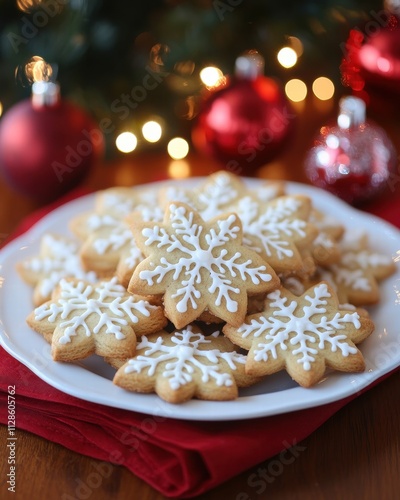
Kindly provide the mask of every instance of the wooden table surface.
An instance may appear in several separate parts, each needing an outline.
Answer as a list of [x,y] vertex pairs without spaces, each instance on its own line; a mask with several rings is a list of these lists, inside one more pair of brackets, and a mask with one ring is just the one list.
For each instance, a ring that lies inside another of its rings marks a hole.
[[[301,443],[302,450],[294,462],[285,466],[281,473],[269,483],[254,483],[251,479],[262,468],[268,468],[274,457],[197,498],[212,500],[223,498],[227,500],[270,499],[349,499],[392,500],[400,498],[400,371],[347,405]],[[85,480],[93,470],[94,459],[83,456],[24,431],[17,430],[18,440],[17,457],[17,485],[15,494],[7,492],[6,481],[7,467],[4,448],[0,456],[0,498],[65,499],[84,498],[76,493],[77,479]],[[131,185],[168,178],[171,173],[176,174],[187,172],[191,175],[205,175],[218,168],[216,164],[193,153],[181,164],[174,163],[162,152],[151,154],[134,153],[122,159],[97,166],[85,182],[89,189],[100,189],[116,185]],[[291,147],[274,162],[260,169],[258,177],[304,181],[302,160],[319,125],[325,124],[334,111],[333,103],[318,104],[310,100],[300,112],[299,125]],[[120,499],[160,500],[165,498],[122,466],[113,466],[112,473],[92,492],[84,497],[98,500]],[[0,178],[0,238],[4,238],[12,232],[23,218],[41,205],[11,191]],[[400,152],[400,126],[395,120],[382,122],[382,117],[378,117]],[[0,426],[0,442],[4,445],[7,435],[6,426]]]

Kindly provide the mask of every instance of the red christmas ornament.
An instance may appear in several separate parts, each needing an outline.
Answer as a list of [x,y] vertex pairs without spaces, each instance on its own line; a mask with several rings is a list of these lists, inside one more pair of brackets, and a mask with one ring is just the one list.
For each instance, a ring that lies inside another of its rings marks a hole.
[[340,100],[340,110],[336,124],[325,126],[321,128],[312,148],[307,156],[305,164],[305,171],[312,183],[329,191],[348,202],[354,204],[370,200],[390,186],[395,174],[397,159],[396,151],[392,143],[382,128],[366,119],[365,102],[357,97],[346,97]]
[[75,105],[60,99],[58,85],[51,82],[35,82],[32,87],[32,98],[23,101],[13,107],[5,114],[0,123],[0,172],[8,183],[17,191],[29,197],[45,202],[53,200],[78,185],[85,177],[103,149],[104,142],[102,133],[87,114]]
[[[371,109],[381,111],[385,108],[385,113],[394,109],[393,105],[397,101],[400,91],[399,83],[400,79],[400,23],[398,17],[382,10],[381,16],[376,15],[374,19],[367,22],[363,30],[355,29],[351,30],[344,47],[344,56],[341,66],[342,79],[344,84],[352,88],[354,94],[368,101]],[[395,96],[396,101],[392,100]]]
[[264,61],[258,53],[252,53],[237,59],[235,69],[235,76],[224,86],[217,89],[208,96],[204,102],[192,131],[192,140],[197,149],[207,155],[224,163],[225,167],[230,170],[247,175],[252,174],[255,170],[275,157],[283,148],[293,130],[296,116],[277,82],[272,79],[262,76],[264,65]]

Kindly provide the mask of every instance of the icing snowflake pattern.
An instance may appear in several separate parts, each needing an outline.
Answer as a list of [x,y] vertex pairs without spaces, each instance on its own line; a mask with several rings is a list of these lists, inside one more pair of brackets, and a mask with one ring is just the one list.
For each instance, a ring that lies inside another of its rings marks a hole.
[[[269,288],[262,284],[272,281],[274,273],[265,262],[252,252],[241,245],[241,228],[239,218],[234,214],[228,214],[208,225],[190,207],[183,204],[171,204],[167,213],[170,225],[156,225],[143,228],[141,235],[144,240],[145,247],[152,247],[149,252],[150,256],[138,266],[135,271],[146,288],[142,292],[153,293],[169,292],[171,298],[176,300],[176,309],[179,314],[200,309],[199,315],[207,305],[223,306],[230,314],[238,311],[238,299],[246,287],[256,287]],[[203,297],[200,291],[200,285],[205,285],[210,297]],[[238,278],[243,285],[242,291],[237,285]],[[236,240],[234,248],[229,244]],[[242,249],[243,253],[235,249]]]
[[332,352],[340,350],[343,356],[356,353],[357,349],[348,344],[346,335],[337,332],[344,329],[346,323],[350,323],[356,328],[360,328],[359,314],[355,312],[342,315],[338,311],[330,320],[325,316],[320,317],[318,324],[312,321],[313,315],[326,313],[326,299],[331,296],[328,292],[327,286],[323,284],[314,288],[314,295],[304,295],[305,300],[310,304],[302,308],[303,316],[297,316],[293,314],[298,305],[296,300],[287,305],[288,299],[281,296],[279,290],[268,295],[271,308],[275,309],[272,317],[268,318],[262,317],[260,323],[254,320],[248,325],[242,327],[239,331],[245,337],[251,332],[257,337],[267,330],[269,332],[263,336],[267,342],[260,342],[254,352],[256,361],[266,361],[270,354],[275,360],[277,356],[277,345],[283,350],[287,349],[287,342],[298,347],[292,351],[294,356],[299,356],[297,362],[303,365],[304,370],[310,370],[318,350],[312,345],[318,342],[317,347],[323,350],[328,343]]
[[94,272],[85,272],[81,265],[78,253],[78,245],[74,242],[48,234],[43,237],[42,245],[46,248],[46,256],[38,256],[23,262],[24,269],[31,271],[37,276],[38,283],[38,287],[41,297],[47,299],[61,279],[67,277],[72,277],[93,282],[98,278]]
[[[35,309],[35,320],[46,320],[51,323],[62,320],[59,325],[64,332],[59,341],[62,345],[71,342],[71,337],[77,335],[77,329],[83,329],[87,338],[105,328],[107,333],[113,334],[119,340],[126,338],[121,328],[128,325],[128,319],[134,324],[139,322],[138,313],[149,318],[152,306],[144,300],[137,300],[132,296],[127,296],[125,289],[114,279],[102,282],[96,286],[88,284],[83,281],[74,282],[65,280],[60,281],[61,293],[60,298],[55,302],[46,303]],[[94,327],[88,325],[88,319],[95,315],[97,319]]]
[[198,189],[195,206],[196,205],[202,217],[206,220],[221,214],[229,209],[232,203],[236,200],[239,194],[232,180],[232,176],[221,173],[212,178],[212,180],[207,183],[202,187]]
[[232,386],[234,382],[230,373],[221,370],[221,360],[225,361],[231,370],[235,370],[238,363],[245,365],[245,356],[237,353],[235,351],[223,352],[218,349],[203,350],[199,346],[205,346],[213,342],[202,334],[193,332],[190,326],[185,329],[175,332],[170,338],[173,345],[166,344],[160,335],[154,342],[148,340],[147,336],[142,336],[137,349],[143,353],[129,360],[124,373],[141,372],[147,369],[147,375],[151,377],[155,374],[157,368],[161,363],[165,363],[162,376],[168,379],[171,389],[176,390],[193,380],[193,374],[196,370],[201,372],[201,382],[206,383],[213,379],[217,386]]
[[[267,295],[268,306],[265,312],[249,317],[249,321],[237,329],[237,333],[252,344],[249,356],[256,362],[276,361],[283,351],[287,356],[294,357],[297,363],[306,372],[311,370],[322,350],[327,350],[333,353],[339,352],[343,358],[359,353],[352,340],[354,331],[361,328],[360,315],[356,312],[339,310],[336,303],[331,294],[327,284],[322,282],[312,288],[300,298],[277,290]],[[336,311],[329,312],[328,307],[334,303]]]
[[303,240],[307,237],[309,226],[306,221],[298,217],[297,214],[303,202],[297,198],[288,196],[279,198],[262,206],[250,197],[245,197],[240,200],[237,207],[237,212],[242,221],[244,234],[243,241],[250,248],[264,256],[267,261],[272,262],[280,271],[279,262],[288,259],[295,259],[297,254],[294,243]]

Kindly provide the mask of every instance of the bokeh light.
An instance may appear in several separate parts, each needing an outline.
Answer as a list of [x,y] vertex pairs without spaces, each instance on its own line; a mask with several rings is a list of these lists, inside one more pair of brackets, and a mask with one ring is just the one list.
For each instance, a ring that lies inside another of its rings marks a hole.
[[135,135],[131,132],[126,131],[118,135],[116,139],[116,146],[118,150],[124,153],[129,153],[133,151],[136,147],[137,145],[137,139]]
[[219,85],[222,80],[224,76],[222,71],[218,68],[213,66],[203,68],[200,72],[200,78],[203,83],[208,87],[214,87]]
[[154,143],[160,140],[160,139],[162,135],[162,129],[161,125],[157,122],[153,120],[152,120],[145,123],[142,128],[142,133],[144,138],[149,142]]
[[28,13],[34,8],[39,6],[41,2],[41,0],[17,0],[16,2],[17,8],[23,12]]
[[315,79],[312,85],[313,92],[318,99],[323,100],[327,100],[333,97],[335,90],[334,84],[329,78],[325,77],[320,77]]
[[27,80],[31,83],[42,81],[50,81],[53,74],[52,66],[46,62],[42,57],[38,56],[33,56],[25,65],[24,70]]
[[183,160],[175,160],[171,161],[168,167],[168,173],[171,178],[177,179],[181,179],[189,177],[190,173],[190,167],[187,161]]
[[285,92],[287,96],[290,100],[294,102],[298,102],[302,101],[306,98],[307,94],[307,87],[305,83],[301,80],[297,79],[292,79],[286,83],[285,88]]
[[189,151],[189,146],[188,142],[184,139],[179,137],[177,137],[170,140],[167,147],[168,154],[169,154],[172,159],[178,160],[182,159],[186,157]]
[[289,68],[293,67],[296,63],[298,58],[296,53],[294,49],[290,47],[285,47],[281,49],[280,49],[277,55],[278,62],[285,68]]
[[3,110],[3,106],[1,102],[0,103],[0,118],[2,116]]

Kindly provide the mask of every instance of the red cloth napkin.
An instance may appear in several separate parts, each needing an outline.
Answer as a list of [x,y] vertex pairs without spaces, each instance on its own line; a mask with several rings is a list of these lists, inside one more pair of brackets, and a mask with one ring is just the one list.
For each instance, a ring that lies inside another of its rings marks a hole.
[[[45,383],[0,347],[0,399],[2,408],[6,408],[8,387],[15,386],[16,396],[16,426],[77,452],[104,461],[99,466],[99,472],[106,476],[112,473],[110,463],[123,465],[167,497],[188,498],[201,494],[229,479],[286,449],[295,456],[302,452],[300,442],[322,424],[331,416],[359,394],[320,407],[248,421],[214,422],[195,422],[155,417],[87,402],[62,393]],[[400,201],[369,207],[370,211],[400,226]],[[35,213],[23,222],[14,236],[21,234],[46,213],[55,208],[54,204]],[[82,194],[79,190],[61,200],[60,204]],[[0,416],[0,422],[7,425],[7,414],[3,411]]]

